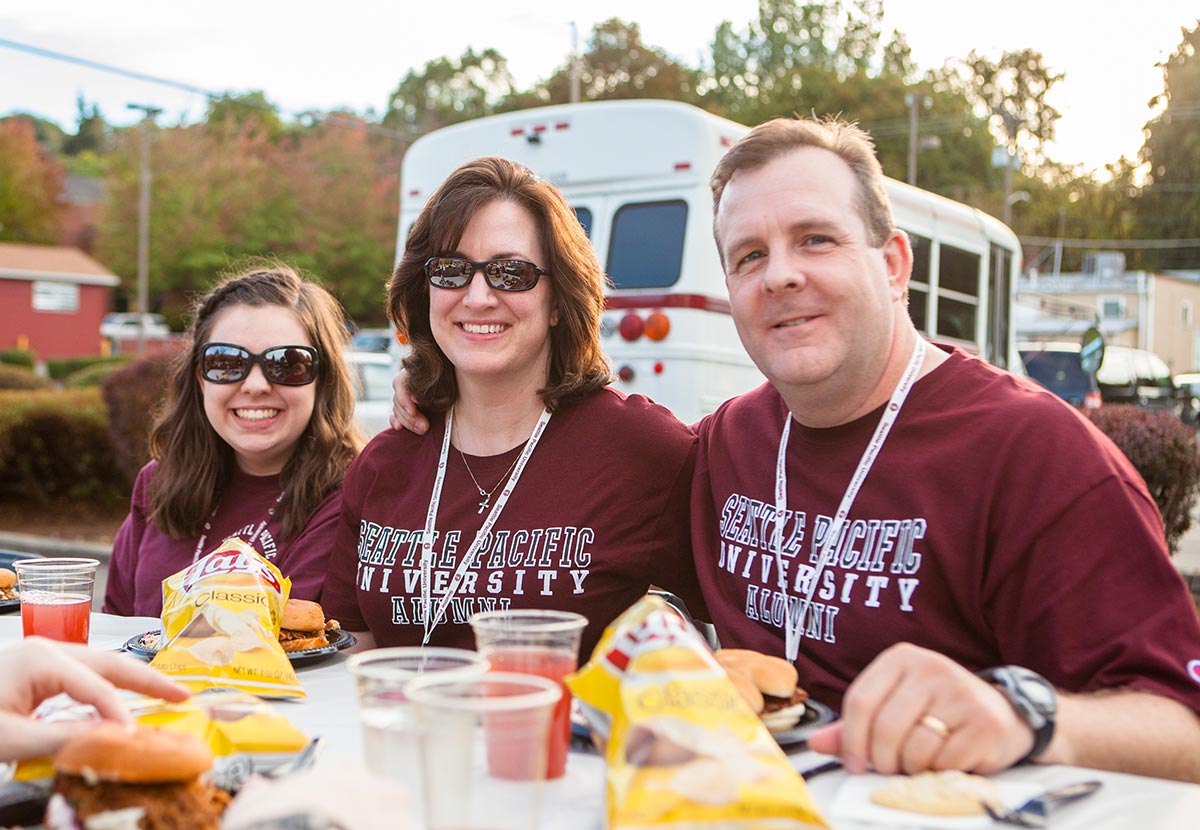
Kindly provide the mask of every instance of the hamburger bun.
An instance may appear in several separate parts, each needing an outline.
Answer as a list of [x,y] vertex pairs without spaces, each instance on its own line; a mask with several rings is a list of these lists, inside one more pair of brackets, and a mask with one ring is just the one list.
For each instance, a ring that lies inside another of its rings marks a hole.
[[314,632],[323,631],[325,624],[325,617],[322,607],[317,602],[295,599],[287,599],[281,620],[281,628],[297,631],[305,631]]
[[765,695],[787,698],[792,696],[798,682],[798,674],[796,668],[784,659],[744,649],[719,649],[714,655],[718,663],[728,671],[735,669],[747,674],[758,689]]
[[197,778],[212,769],[213,755],[207,744],[198,737],[190,734],[143,726],[129,726],[113,723],[104,723],[71,739],[60,751],[54,760],[55,772],[103,781],[142,784],[161,784],[186,782]]
[[738,693],[756,715],[762,713],[765,703],[763,696],[749,675],[739,669],[726,669],[726,672]]
[[7,568],[0,567],[0,589],[7,589],[14,588],[17,583],[17,577],[15,572]]

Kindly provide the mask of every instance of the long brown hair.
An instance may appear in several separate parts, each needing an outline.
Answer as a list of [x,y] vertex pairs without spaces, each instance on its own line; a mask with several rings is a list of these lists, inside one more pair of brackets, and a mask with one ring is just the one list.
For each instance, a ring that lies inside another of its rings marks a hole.
[[843,160],[850,168],[858,184],[856,201],[870,241],[876,247],[882,246],[895,227],[891,206],[884,187],[884,176],[870,135],[854,124],[840,119],[788,118],[778,117],[758,125],[735,144],[718,163],[710,179],[714,214],[714,237],[724,263],[724,252],[716,223],[716,218],[723,192],[733,175],[740,170],[757,169],[794,150],[810,147],[828,150]]
[[197,375],[199,346],[209,340],[217,312],[229,306],[281,306],[294,312],[317,351],[319,363],[314,411],[280,477],[286,492],[281,505],[284,539],[301,531],[315,507],[341,484],[344,473],[363,445],[363,437],[354,421],[354,392],[343,352],[349,337],[342,308],[330,293],[280,262],[257,260],[229,276],[196,302],[189,330],[191,345],[177,356],[172,368],[167,400],[150,434],[151,453],[159,462],[151,491],[149,519],[173,539],[198,535],[219,501],[236,463],[232,448],[216,433],[205,415],[201,383]]
[[408,373],[408,388],[416,403],[427,412],[438,413],[448,410],[458,395],[453,366],[434,340],[429,319],[429,285],[423,268],[427,258],[454,252],[472,216],[481,206],[504,199],[524,207],[534,218],[547,261],[541,264],[551,283],[559,323],[551,328],[551,351],[548,381],[539,393],[548,409],[575,402],[610,383],[612,375],[600,344],[599,324],[604,305],[604,274],[581,224],[559,190],[524,166],[502,158],[484,156],[458,167],[438,188],[411,227],[403,256],[389,283],[389,316],[400,331],[406,332],[413,350],[403,363]]

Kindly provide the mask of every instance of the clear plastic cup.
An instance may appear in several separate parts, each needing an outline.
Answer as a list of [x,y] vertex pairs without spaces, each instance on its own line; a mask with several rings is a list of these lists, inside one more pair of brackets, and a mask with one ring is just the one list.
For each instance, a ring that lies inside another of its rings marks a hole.
[[548,739],[548,778],[558,778],[565,774],[567,754],[570,741],[570,717],[571,697],[563,682],[565,677],[577,668],[581,636],[588,619],[577,613],[549,610],[521,609],[476,613],[469,620],[474,632],[478,651],[487,658],[493,671],[537,675],[557,682],[562,690],[562,696],[556,707]]
[[404,782],[409,793],[412,818],[419,820],[421,815],[421,776],[417,726],[405,690],[410,681],[423,676],[470,677],[484,674],[489,668],[485,657],[473,651],[451,648],[396,647],[371,650],[350,656],[348,667],[356,682],[363,734],[364,758],[369,770],[378,775]]
[[24,637],[39,636],[65,642],[87,644],[89,639],[91,606],[98,560],[87,558],[38,558],[18,560],[12,565],[17,577],[20,596]]
[[406,689],[420,727],[420,740],[424,793],[424,814],[427,830],[531,830],[539,826],[543,782],[547,779],[548,735],[555,706],[563,694],[557,681],[525,674],[493,672],[468,679],[431,675],[412,681]]

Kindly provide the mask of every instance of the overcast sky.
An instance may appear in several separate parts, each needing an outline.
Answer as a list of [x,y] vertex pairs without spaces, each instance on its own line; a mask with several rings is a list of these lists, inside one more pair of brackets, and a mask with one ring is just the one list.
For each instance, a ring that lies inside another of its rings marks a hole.
[[[439,56],[458,56],[468,47],[498,49],[508,60],[518,85],[527,86],[555,71],[571,48],[573,20],[583,44],[594,23],[614,16],[640,24],[644,40],[695,66],[707,52],[715,27],[725,18],[741,28],[756,14],[757,0],[540,0],[405,2],[398,0],[342,0],[332,3],[303,0],[209,0],[203,4],[166,0],[38,0],[0,2],[0,38],[210,90],[261,90],[286,112],[346,107],[358,112],[383,113],[390,94],[407,71]],[[1182,27],[1194,28],[1200,13],[1196,0],[1146,0],[1111,14],[1092,0],[1010,0],[994,4],[948,4],[943,0],[883,0],[886,29],[905,33],[919,67],[931,68],[975,50],[992,57],[1029,46],[1042,52],[1050,68],[1067,73],[1050,100],[1062,112],[1052,158],[1091,170],[1139,151],[1143,125],[1152,115],[1147,102],[1163,90],[1160,63],[1180,43]],[[77,94],[96,104],[111,123],[128,124],[137,118],[126,106],[132,102],[163,107],[162,125],[197,119],[204,109],[204,97],[36,55],[0,44],[0,114],[28,110],[74,130]]]

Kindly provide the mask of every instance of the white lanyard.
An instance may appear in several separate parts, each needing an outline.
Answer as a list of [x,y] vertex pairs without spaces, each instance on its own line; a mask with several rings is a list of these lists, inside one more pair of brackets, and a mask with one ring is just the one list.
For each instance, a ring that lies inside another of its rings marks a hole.
[[[786,656],[790,663],[797,659],[800,641],[803,636],[805,615],[809,607],[821,573],[845,522],[855,499],[890,431],[907,396],[919,373],[926,351],[925,341],[917,334],[910,360],[900,381],[891,396],[872,437],[860,460],[847,488],[819,552],[817,563],[804,599],[800,604],[794,620],[790,608],[784,619]],[[789,411],[783,430],[777,457],[775,485],[775,527],[773,541],[779,587],[786,595],[787,589],[783,566],[783,530],[785,522],[787,494],[786,455],[792,417]]]
[[474,558],[491,529],[499,518],[524,469],[551,417],[550,409],[544,409],[513,469],[512,474],[475,538],[462,558],[444,595],[439,601],[435,611],[431,614],[431,578],[435,524],[448,460],[453,417],[453,406],[447,414],[443,442],[421,543],[421,592],[424,615],[424,636],[422,644],[427,645],[434,630],[439,623]]
[[[282,490],[274,503],[247,542],[251,547],[273,517],[279,504],[284,497],[286,490]],[[220,506],[220,501],[206,521],[203,531],[198,540],[193,556],[193,564],[200,558],[211,527],[211,523],[218,513]]]

